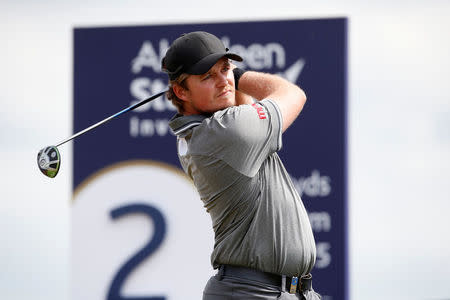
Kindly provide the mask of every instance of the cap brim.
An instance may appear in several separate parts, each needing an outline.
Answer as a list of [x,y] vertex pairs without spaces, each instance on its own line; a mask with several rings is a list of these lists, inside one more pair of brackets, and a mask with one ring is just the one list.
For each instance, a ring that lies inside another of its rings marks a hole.
[[207,56],[202,59],[193,66],[186,71],[186,73],[194,75],[200,75],[206,73],[211,67],[215,65],[217,61],[223,57],[227,57],[228,58],[239,62],[243,61],[242,57],[238,55],[237,54],[224,52],[225,53],[214,53]]

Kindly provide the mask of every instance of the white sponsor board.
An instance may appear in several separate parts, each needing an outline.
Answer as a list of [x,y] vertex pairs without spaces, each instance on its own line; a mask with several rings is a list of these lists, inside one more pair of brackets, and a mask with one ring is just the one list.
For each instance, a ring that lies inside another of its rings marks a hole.
[[[180,170],[165,164],[141,160],[121,162],[101,170],[83,182],[75,192],[71,212],[72,242],[71,299],[95,300],[104,299],[126,299],[134,297],[146,299],[201,299],[203,289],[210,276],[214,274],[209,259],[213,244],[213,236],[210,217],[205,211],[192,183]],[[122,216],[113,218],[110,213],[114,211],[122,212]],[[135,263],[131,267],[123,269],[126,263]],[[138,252],[143,250],[148,252],[139,256]]]

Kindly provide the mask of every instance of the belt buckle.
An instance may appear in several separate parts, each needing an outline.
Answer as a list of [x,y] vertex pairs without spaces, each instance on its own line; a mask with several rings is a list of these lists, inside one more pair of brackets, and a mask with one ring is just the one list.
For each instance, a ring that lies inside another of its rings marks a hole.
[[289,292],[290,294],[294,294],[296,293],[299,281],[298,277],[292,277],[291,279],[291,283]]

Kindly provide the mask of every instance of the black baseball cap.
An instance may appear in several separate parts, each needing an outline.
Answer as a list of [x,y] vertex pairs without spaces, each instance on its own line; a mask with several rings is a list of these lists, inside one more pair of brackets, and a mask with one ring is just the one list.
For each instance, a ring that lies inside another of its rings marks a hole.
[[228,52],[229,49],[224,46],[221,40],[214,35],[203,31],[197,31],[182,35],[173,42],[162,61],[162,70],[167,73],[168,73],[170,80],[174,80],[183,73],[195,75],[200,75],[206,73],[220,58],[225,57],[237,61],[243,61],[242,57],[236,54]]

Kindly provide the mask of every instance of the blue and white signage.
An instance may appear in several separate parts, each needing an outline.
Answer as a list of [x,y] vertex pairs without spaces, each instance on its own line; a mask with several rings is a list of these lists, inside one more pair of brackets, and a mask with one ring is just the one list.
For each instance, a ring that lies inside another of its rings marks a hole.
[[[160,62],[171,42],[183,33],[199,30],[208,31],[218,36],[231,51],[240,54],[245,60],[237,65],[242,68],[278,74],[297,84],[305,90],[308,100],[300,116],[283,135],[283,148],[279,153],[308,211],[317,244],[317,261],[313,273],[314,288],[327,300],[348,299],[347,217],[346,168],[346,127],[347,21],[345,18],[229,23],[95,28],[75,28],[74,33],[74,133],[141,100],[167,88],[167,75],[160,70]],[[177,111],[167,99],[161,97],[100,127],[74,141],[73,185],[71,298],[88,300],[163,299],[200,299],[207,280],[213,273],[209,258],[214,243],[211,222],[190,180],[183,174],[176,154],[175,139],[168,126],[168,121]]]

